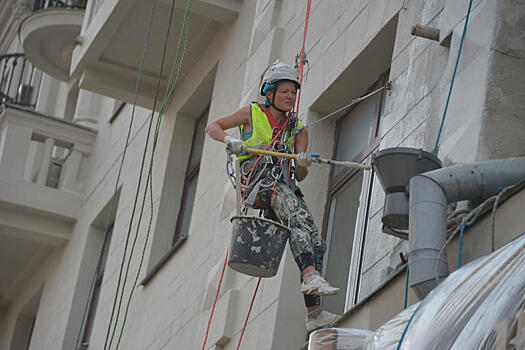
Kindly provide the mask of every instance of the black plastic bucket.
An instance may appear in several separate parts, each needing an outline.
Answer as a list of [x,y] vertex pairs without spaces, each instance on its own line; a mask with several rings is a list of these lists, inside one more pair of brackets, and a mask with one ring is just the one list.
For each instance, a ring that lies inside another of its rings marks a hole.
[[290,232],[289,228],[279,223],[264,218],[249,216],[236,216],[231,219],[233,226],[228,259],[228,266],[238,272],[252,276],[259,277],[272,277],[277,273],[279,266]]

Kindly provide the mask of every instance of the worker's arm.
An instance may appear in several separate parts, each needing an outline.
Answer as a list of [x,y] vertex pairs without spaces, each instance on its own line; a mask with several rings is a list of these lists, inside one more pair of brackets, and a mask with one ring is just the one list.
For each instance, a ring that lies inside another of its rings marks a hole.
[[244,107],[238,110],[232,114],[218,119],[214,121],[207,125],[205,131],[209,136],[218,141],[224,142],[226,135],[225,130],[243,125],[245,126],[245,131],[248,132],[251,130],[251,121],[250,106]]
[[[308,132],[306,128],[304,128],[300,133],[296,135],[296,138],[295,151],[297,154],[302,152],[306,152],[308,145]],[[296,166],[295,171],[295,173],[297,181],[302,181],[308,174],[308,168],[306,167]]]

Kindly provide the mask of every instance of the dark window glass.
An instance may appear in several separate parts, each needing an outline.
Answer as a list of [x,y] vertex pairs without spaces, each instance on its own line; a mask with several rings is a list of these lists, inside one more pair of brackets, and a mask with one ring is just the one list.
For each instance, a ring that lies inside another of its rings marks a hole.
[[[345,312],[346,304],[356,292],[360,281],[349,281],[351,268],[359,273],[360,268],[355,269],[351,267],[352,256],[353,252],[360,252],[362,247],[353,247],[357,235],[359,243],[364,241],[368,212],[369,200],[367,196],[361,201],[362,193],[369,193],[372,180],[362,172],[342,167],[334,167],[331,172],[328,193],[328,203],[326,208],[324,233],[327,245],[324,263],[324,274],[326,279],[346,292],[322,300],[323,308],[329,311],[340,314]],[[371,153],[378,145],[378,130],[383,112],[386,92],[382,91],[362,101],[356,105],[343,117],[337,121],[333,155],[334,159],[361,162],[368,161]],[[383,75],[367,90],[367,94],[383,86],[386,80],[388,72]],[[361,255],[354,261],[361,266]],[[363,223],[358,226],[359,219]]]
[[104,273],[108,255],[113,229],[113,225],[112,223],[108,229],[107,236],[103,249],[102,256],[99,268],[96,273],[95,282],[92,293],[89,306],[89,310],[87,316],[82,339],[82,345],[85,346],[89,344],[89,340],[93,329],[95,317],[100,295]]
[[173,244],[177,243],[181,238],[183,239],[187,237],[191,221],[200,167],[200,163],[203,147],[205,135],[205,128],[208,117],[208,109],[195,121],[192,144],[187,167],[179,212],[177,222],[176,231],[174,237]]

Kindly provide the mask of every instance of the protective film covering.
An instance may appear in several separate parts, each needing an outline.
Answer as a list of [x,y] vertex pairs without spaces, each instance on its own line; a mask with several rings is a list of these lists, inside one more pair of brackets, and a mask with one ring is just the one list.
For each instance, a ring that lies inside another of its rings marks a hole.
[[367,346],[373,338],[374,332],[367,330],[337,328],[328,328],[315,331],[310,334],[308,350],[361,350],[366,349]]
[[525,296],[525,235],[522,236],[491,254],[474,261],[453,273],[425,298],[421,307],[416,313],[403,341],[401,349],[513,349],[515,346],[506,347],[514,339],[520,340],[518,329],[524,331],[523,323],[518,326],[518,321],[524,308]]
[[[375,331],[334,328],[319,330],[310,334],[309,350],[351,350],[444,349],[466,350],[471,349],[525,349],[525,261],[525,235],[522,236],[491,254],[474,261],[457,270],[446,279],[420,303],[413,305],[397,315]],[[399,342],[406,328],[406,332],[401,344]],[[411,317],[410,326],[406,326]]]
[[418,303],[411,306],[394,317],[374,332],[368,330],[333,328],[322,329],[311,333],[309,341],[309,350],[364,350],[395,349],[404,330],[407,322],[410,317],[419,304]]

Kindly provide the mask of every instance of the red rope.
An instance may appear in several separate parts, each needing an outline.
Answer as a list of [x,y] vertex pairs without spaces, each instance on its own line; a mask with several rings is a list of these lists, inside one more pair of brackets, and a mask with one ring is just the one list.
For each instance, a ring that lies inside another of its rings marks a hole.
[[304,57],[305,47],[306,37],[308,26],[310,12],[311,6],[311,0],[308,0],[306,12],[305,23],[303,34],[302,49],[301,48],[300,59],[299,69],[300,81],[300,87],[296,107],[296,113],[298,117],[299,111],[299,106],[302,88],[303,79],[304,61]]
[[[212,309],[210,315],[205,336],[204,342],[202,348],[204,350],[207,340],[211,324],[212,319],[218,298],[221,286],[228,257],[229,249],[227,249],[226,255],[222,269],[220,279]],[[265,148],[268,149],[273,142],[277,139],[288,122],[288,118],[283,125],[283,126],[275,136],[270,144]],[[259,156],[251,170],[247,180],[247,184],[248,184],[255,168],[258,162],[263,156]],[[260,277],[253,297],[254,299],[258,288],[260,281]],[[246,321],[247,322],[249,315],[251,311],[251,305],[250,310],[247,317]],[[245,193],[243,197],[242,202],[244,202],[244,196],[247,194]],[[252,302],[253,305],[253,299]],[[244,328],[243,331],[244,334]],[[242,340],[242,334],[241,337]],[[240,340],[239,343],[240,346]],[[246,327],[246,322],[245,324]]]
[[245,320],[242,331],[240,336],[239,341],[237,345],[236,350],[239,350],[243,337],[249,318],[254,302],[262,277],[259,277],[256,288],[253,295],[249,309],[248,313]]
[[[311,0],[308,0],[306,12],[305,25],[303,33],[303,39],[300,57],[299,73],[300,77],[300,87],[296,106],[296,114],[298,115],[303,79],[304,61],[304,56],[306,37],[308,27],[308,23],[311,6]],[[212,318],[215,308],[223,278],[228,255],[228,250],[224,262],[218,287],[214,302],[208,323],[205,338],[202,349],[204,350],[208,336]],[[253,305],[261,281],[260,277],[252,298],[250,306],[240,337],[236,350],[239,349],[249,318]],[[248,185],[254,170],[257,164],[262,157],[262,155],[260,155],[254,164],[248,177],[247,184]],[[271,143],[265,148],[268,149],[278,137],[286,125],[289,119],[287,119],[282,128],[273,139]],[[295,144],[295,134],[291,142],[292,150],[293,151]],[[242,199],[244,203],[246,192]],[[289,167],[289,172],[290,174],[291,167]]]
[[[301,51],[300,56],[299,70],[300,80],[300,88],[298,94],[296,106],[295,110],[297,118],[299,117],[299,109],[301,94],[302,89],[303,91],[303,82],[304,62],[305,44],[306,40],[306,36],[308,28],[309,18],[311,6],[311,0],[308,0],[307,5],[305,19],[305,24],[303,32],[303,38]],[[296,152],[295,151],[295,135],[293,135],[291,142],[292,153]],[[288,171],[288,178],[291,174],[291,163],[290,161]]]
[[204,350],[207,340],[211,324],[212,319],[218,298],[224,274],[228,256],[229,250],[229,248],[227,248],[226,255],[222,269],[221,274],[221,275],[217,290],[212,309],[210,315],[208,323],[204,341],[202,348],[202,350]]

